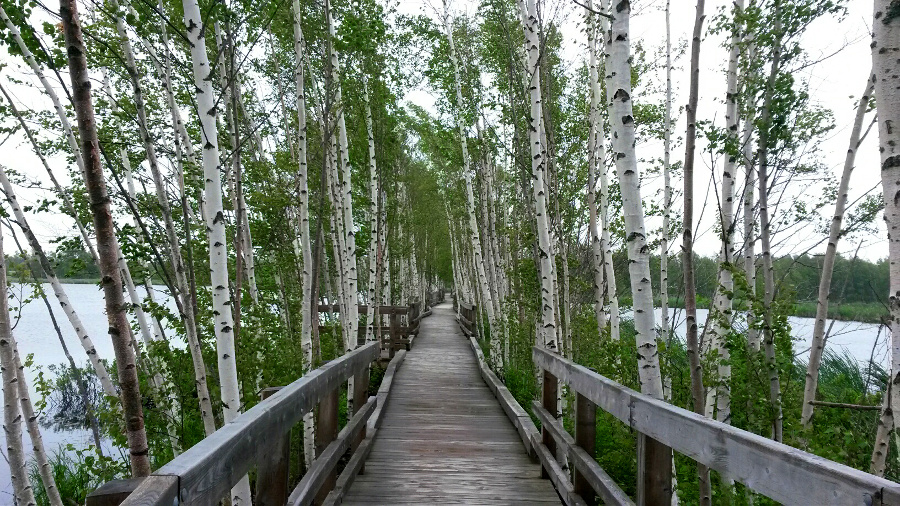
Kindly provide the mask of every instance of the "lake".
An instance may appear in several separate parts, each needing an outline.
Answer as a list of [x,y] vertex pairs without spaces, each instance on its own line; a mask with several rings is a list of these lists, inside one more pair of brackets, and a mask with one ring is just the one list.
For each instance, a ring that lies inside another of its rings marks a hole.
[[[20,315],[13,311],[14,334],[18,341],[19,351],[23,358],[29,354],[34,354],[34,366],[25,371],[32,393],[35,368],[67,362],[42,301],[36,300],[22,307]],[[834,326],[827,345],[834,351],[846,350],[860,362],[867,362],[870,357],[887,368],[890,362],[889,349],[885,330],[879,335],[877,324],[837,321]],[[112,345],[107,333],[108,327],[104,309],[103,294],[96,284],[66,284],[65,289],[84,326],[93,340],[98,353],[102,358],[112,361],[113,355]],[[61,446],[70,443],[83,449],[93,443],[89,430],[56,431],[44,429],[42,433],[47,451],[51,453]],[[84,352],[72,328],[52,294],[49,284],[45,284],[44,289],[50,299],[52,307],[70,351],[81,367],[88,363]],[[790,317],[789,321],[796,339],[795,350],[799,359],[803,360],[807,357],[813,329],[814,319]],[[12,504],[12,489],[8,466],[4,460],[0,460],[0,504]],[[676,324],[676,333],[683,338],[685,331],[684,312],[680,309],[670,309]],[[27,286],[12,284],[11,292],[15,298],[20,300],[31,294]],[[164,294],[161,287],[155,287],[157,300],[165,300],[174,312],[174,304]],[[705,322],[709,311],[701,309],[698,313],[698,321]],[[23,424],[24,444],[27,450],[31,447]],[[183,342],[174,342],[173,346],[184,346]],[[657,309],[657,322],[662,315]],[[18,304],[13,299],[10,306]]]

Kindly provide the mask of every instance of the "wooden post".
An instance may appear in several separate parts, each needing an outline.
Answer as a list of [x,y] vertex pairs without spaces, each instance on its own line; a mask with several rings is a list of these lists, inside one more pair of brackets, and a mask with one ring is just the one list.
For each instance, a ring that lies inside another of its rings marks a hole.
[[[283,506],[287,501],[289,492],[290,444],[290,429],[286,434],[282,437],[262,461],[258,462],[258,476],[256,484],[256,498],[255,505],[260,506]],[[282,387],[271,387],[262,390],[260,395],[263,401],[278,392]]]
[[146,478],[137,478],[113,480],[105,483],[95,490],[89,493],[86,498],[86,506],[118,506],[124,502],[131,494]]
[[[367,366],[354,375],[354,383],[353,400],[354,414],[360,410],[366,403],[368,399],[368,393],[370,374],[370,368]],[[351,442],[351,454],[355,452],[366,436],[366,427],[364,424],[358,436]],[[363,462],[359,474],[364,474],[365,465]]]
[[652,438],[639,432],[638,439],[638,467],[637,506],[647,506],[671,503],[672,487],[672,449]]
[[[545,410],[554,418],[558,418],[557,405],[557,397],[558,381],[556,377],[546,370],[543,370],[542,387],[542,404]],[[542,442],[555,457],[556,455],[556,443],[550,432],[544,427],[542,427]],[[550,477],[542,466],[542,477]]]
[[[591,457],[595,457],[596,439],[596,415],[597,409],[596,405],[580,393],[576,392],[575,409],[575,443],[587,452]],[[575,492],[581,496],[588,504],[596,504],[595,498],[596,494],[590,483],[577,469],[574,469],[573,482]]]
[[[316,456],[319,457],[329,444],[336,439],[338,431],[338,415],[339,389],[336,389],[325,395],[319,403],[316,424]],[[315,504],[323,504],[329,492],[334,488],[336,481],[336,469],[332,469],[327,478],[316,495]]]
[[399,342],[400,336],[400,329],[399,314],[396,312],[392,312],[390,319],[390,331],[389,354],[389,358],[393,359],[395,352],[395,345]]

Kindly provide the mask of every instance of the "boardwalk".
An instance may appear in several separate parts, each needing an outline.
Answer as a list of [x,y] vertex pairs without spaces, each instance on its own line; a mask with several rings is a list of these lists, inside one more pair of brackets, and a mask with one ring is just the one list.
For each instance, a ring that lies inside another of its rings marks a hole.
[[434,314],[422,321],[420,333],[394,379],[393,392],[386,406],[382,426],[378,431],[363,475],[358,475],[343,504],[427,503],[432,504],[561,504],[550,481],[540,478],[540,466],[531,462],[515,429],[480,376],[475,358],[468,343],[457,327],[451,306],[445,303],[433,308]]

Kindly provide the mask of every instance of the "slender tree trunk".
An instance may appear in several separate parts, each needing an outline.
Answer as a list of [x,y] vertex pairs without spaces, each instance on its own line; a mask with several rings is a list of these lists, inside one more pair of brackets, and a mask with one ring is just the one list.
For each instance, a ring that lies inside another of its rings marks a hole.
[[[890,270],[891,349],[890,406],[900,406],[900,131],[897,127],[900,123],[900,70],[897,56],[900,52],[900,16],[895,0],[875,0],[874,5],[872,56],[879,130],[882,184],[885,207],[885,219],[888,231],[888,243]],[[900,422],[900,417],[894,416],[895,434]]]
[[[668,266],[669,236],[671,225],[672,193],[671,178],[671,143],[672,121],[671,117],[672,107],[672,80],[670,4],[670,0],[667,0],[665,12],[666,22],[666,96],[664,116],[664,145],[663,168],[664,189],[663,220],[660,247],[660,300],[661,310],[660,339],[668,344],[670,334],[668,289]],[[673,494],[674,499],[678,494]]]
[[[191,44],[191,56],[195,90],[201,130],[203,168],[205,183],[204,201],[206,214],[205,218],[209,239],[210,265],[215,333],[217,346],[218,368],[225,424],[238,416],[241,407],[240,390],[238,382],[233,329],[234,325],[229,288],[227,242],[220,171],[220,161],[216,120],[216,99],[212,85],[212,71],[206,51],[205,27],[197,0],[183,0],[183,7],[188,39]],[[250,505],[249,480],[245,475],[232,490],[231,496],[234,506]]]
[[538,21],[535,0],[520,0],[519,4],[523,25],[527,63],[525,75],[530,93],[529,134],[534,202],[538,241],[539,271],[541,286],[541,323],[542,345],[552,351],[557,352],[560,346],[556,339],[556,317],[555,288],[553,282],[554,261],[550,235],[550,227],[547,202],[548,194],[545,184],[545,153],[541,136],[543,116],[540,71],[541,44],[538,39]]
[[590,106],[589,119],[590,129],[588,141],[588,178],[587,199],[592,256],[594,305],[595,316],[601,339],[606,329],[608,317],[604,302],[603,286],[604,282],[603,254],[598,226],[597,192],[596,185],[597,173],[601,170],[605,170],[605,131],[600,109],[602,100],[602,94],[599,78],[600,73],[597,44],[598,27],[593,10],[592,0],[588,0],[586,8],[589,52]]
[[848,195],[849,182],[855,163],[856,152],[859,147],[864,118],[875,86],[875,80],[870,76],[863,94],[859,100],[838,191],[837,199],[829,233],[829,239],[821,270],[813,337],[806,377],[801,418],[801,422],[806,428],[811,425],[814,408],[813,402],[817,391],[819,368],[825,345],[825,327],[828,311],[829,297],[834,266],[837,254],[837,244],[843,232],[842,226]]
[[[690,370],[691,390],[694,411],[699,414],[704,414],[705,400],[700,352],[700,346],[698,342],[697,308],[693,244],[693,220],[694,166],[696,143],[696,132],[697,110],[699,98],[699,64],[702,27],[705,18],[704,9],[706,0],[698,0],[696,6],[696,14],[691,47],[691,78],[688,104],[686,108],[687,128],[685,144],[686,148],[684,168],[684,204],[682,262],[685,287],[686,339]],[[709,470],[706,466],[698,463],[699,485],[699,501],[701,505],[710,505],[712,496]]]
[[[630,27],[631,5],[627,2],[620,2],[612,14],[613,20],[607,36],[607,50],[606,65],[609,112],[613,141],[614,155],[623,202],[623,209],[634,312],[635,337],[637,344],[639,376],[641,391],[656,398],[662,399],[662,385],[657,348],[649,258],[649,248],[646,236],[635,145],[635,127],[633,113],[631,78]],[[607,281],[610,287],[614,286],[614,278]]]
[[129,342],[130,330],[122,293],[122,280],[118,265],[118,250],[105,179],[100,162],[100,153],[86,61],[84,44],[75,0],[60,0],[60,12],[65,34],[70,76],[73,90],[73,102],[82,143],[82,152],[85,156],[85,184],[87,188],[93,213],[104,293],[109,330],[115,353],[132,471],[134,478],[150,474],[150,463],[147,436],[144,428],[143,411],[133,348]]
[[759,153],[758,185],[760,208],[760,236],[763,260],[764,294],[763,334],[766,365],[768,372],[770,388],[770,399],[773,415],[773,439],[782,442],[783,420],[780,381],[777,365],[771,310],[775,295],[774,271],[771,248],[771,232],[768,205],[768,159],[770,146],[771,112],[776,78],[780,72],[782,31],[780,19],[780,0],[775,0],[774,8],[776,38],[770,72],[765,88],[765,94],[761,120],[763,125],[760,134]]
[[485,302],[481,309],[488,312],[488,320],[491,336],[495,335],[496,318],[492,293],[487,279],[480,232],[478,227],[474,194],[473,172],[471,168],[468,150],[467,134],[462,115],[463,100],[461,88],[459,65],[453,35],[452,25],[450,20],[448,0],[443,0],[443,21],[450,48],[450,57],[454,69],[456,100],[454,111],[456,125],[459,132],[463,162],[463,171],[466,188],[466,200],[471,247],[474,254],[474,261],[477,274],[479,289]]
[[37,505],[29,476],[22,438],[22,414],[20,410],[20,402],[17,371],[14,354],[14,342],[11,330],[7,291],[6,261],[2,246],[2,234],[0,234],[0,369],[2,373],[4,408],[4,428],[6,439],[8,460],[15,501],[20,506]]
[[378,229],[378,197],[379,193],[373,123],[369,93],[368,80],[364,80],[364,98],[366,118],[366,124],[368,143],[369,167],[370,183],[369,181],[370,197],[369,208],[370,242],[368,257],[369,264],[367,325],[366,336],[366,342],[375,341],[375,331],[377,316],[376,312],[377,302],[377,259],[380,248],[379,240],[380,236]]
[[870,473],[880,477],[883,477],[886,470],[887,460],[889,452],[890,442],[890,435],[894,428],[894,417],[891,404],[891,392],[893,385],[889,382],[883,396],[879,419],[876,432],[870,464]]

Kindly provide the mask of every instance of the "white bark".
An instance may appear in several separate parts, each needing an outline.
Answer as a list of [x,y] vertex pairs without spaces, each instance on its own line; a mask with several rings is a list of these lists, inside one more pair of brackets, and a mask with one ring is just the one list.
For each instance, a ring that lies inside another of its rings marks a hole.
[[29,477],[22,437],[22,424],[23,418],[20,408],[18,377],[14,354],[14,341],[12,336],[7,295],[7,280],[5,262],[2,245],[2,234],[0,234],[0,369],[2,373],[4,408],[4,428],[6,439],[7,455],[15,501],[20,506],[37,505]]
[[[301,10],[299,0],[293,0],[293,26],[295,61],[294,74],[296,89],[296,104],[298,123],[297,151],[298,169],[296,180],[298,197],[298,241],[300,246],[302,261],[301,298],[301,347],[307,371],[311,371],[313,367],[312,330],[312,309],[314,305],[312,298],[312,271],[313,265],[309,224],[309,199],[308,180],[306,100],[304,76],[304,39],[301,24]],[[304,433],[303,438],[304,458],[308,469],[315,457],[315,438],[314,415],[311,411],[304,416],[303,423]]]
[[842,233],[842,225],[848,197],[849,181],[855,165],[856,152],[859,146],[863,123],[870,99],[874,90],[875,82],[870,75],[865,90],[858,103],[847,152],[840,181],[835,209],[830,227],[829,238],[821,270],[813,337],[807,371],[801,417],[801,422],[805,427],[810,425],[814,410],[813,402],[817,391],[819,368],[825,345],[825,330],[834,264],[837,256],[837,245]]
[[[891,351],[891,406],[900,406],[900,131],[897,127],[900,123],[900,65],[897,58],[900,53],[900,22],[895,3],[890,0],[874,0],[874,13],[872,53],[879,132],[882,183],[885,208],[885,219],[888,231],[888,244],[890,269]],[[895,432],[900,422],[900,417],[894,416]]]
[[541,45],[538,39],[538,21],[535,0],[519,0],[519,6],[522,18],[527,57],[526,76],[530,93],[529,139],[531,156],[533,192],[537,225],[541,288],[542,322],[541,320],[542,345],[553,351],[559,350],[556,340],[556,319],[555,288],[553,282],[554,260],[549,231],[550,227],[547,204],[548,192],[545,186],[545,152],[541,138],[543,113],[540,74],[540,51]]
[[466,199],[469,232],[480,293],[485,302],[479,309],[487,312],[489,327],[491,336],[495,336],[496,320],[492,291],[488,283],[482,249],[482,243],[477,221],[475,205],[473,176],[469,158],[467,136],[460,109],[463,105],[458,58],[456,51],[450,19],[448,1],[443,0],[443,22],[450,48],[450,56],[454,71],[454,81],[456,97],[456,105],[454,109],[454,117],[460,137],[463,163],[463,172],[466,188]]
[[367,328],[366,333],[366,342],[375,341],[377,293],[377,257],[379,249],[378,212],[378,197],[379,193],[373,124],[368,83],[367,79],[364,83],[364,98],[368,144],[370,187],[369,219],[370,227],[370,245],[368,255],[369,264]]
[[[741,155],[739,142],[740,122],[737,100],[738,96],[738,59],[740,55],[741,31],[734,27],[732,34],[727,73],[726,112],[726,149],[719,206],[719,223],[721,239],[720,263],[717,275],[718,285],[715,292],[712,311],[705,329],[706,337],[704,344],[708,343],[709,350],[715,349],[716,359],[716,379],[707,391],[706,412],[710,417],[715,404],[715,416],[718,421],[729,423],[731,418],[730,391],[731,370],[730,361],[730,353],[726,344],[726,338],[732,327],[734,282],[732,267],[734,263],[734,229],[736,224],[734,215],[735,177]],[[733,4],[735,16],[742,12],[744,7],[744,0],[734,0]]]
[[107,370],[100,358],[90,337],[68,298],[62,284],[56,276],[50,263],[35,235],[29,226],[16,198],[13,188],[6,175],[6,169],[0,164],[0,185],[2,185],[5,196],[13,212],[13,216],[17,224],[23,231],[32,249],[37,256],[46,276],[63,311],[66,315],[90,361],[106,395],[117,398],[118,394]]
[[[182,0],[188,40],[191,45],[191,56],[195,90],[201,128],[202,159],[205,182],[204,198],[206,209],[205,220],[209,238],[210,266],[215,334],[217,346],[218,368],[225,423],[231,422],[240,412],[241,401],[237,373],[233,328],[234,324],[229,289],[229,282],[226,228],[223,208],[219,153],[216,120],[216,99],[212,85],[211,67],[207,56],[204,25],[197,0]],[[249,479],[245,475],[232,490],[232,502],[234,506],[250,505]]]
[[640,177],[635,150],[635,127],[631,94],[630,16],[631,10],[629,2],[621,2],[611,12],[613,19],[607,38],[606,69],[610,124],[612,132],[614,156],[622,197],[634,313],[635,338],[637,343],[639,377],[642,392],[657,398],[662,398],[662,384],[657,351],[649,256],[640,189]]
[[586,9],[587,19],[589,59],[590,97],[588,151],[588,173],[587,202],[589,214],[589,229],[592,252],[592,262],[594,290],[594,312],[601,339],[606,328],[608,319],[604,301],[604,277],[603,254],[598,226],[597,191],[597,173],[605,168],[605,130],[600,110],[602,99],[602,93],[599,79],[600,73],[597,43],[598,25],[593,9],[592,0],[588,0]]
[[[668,289],[668,261],[670,220],[672,204],[672,191],[670,170],[671,140],[672,122],[671,118],[672,106],[672,82],[670,0],[667,0],[665,12],[666,20],[666,97],[664,117],[664,147],[663,170],[664,187],[663,220],[660,249],[660,292],[661,312],[660,339],[667,343],[670,335]],[[677,494],[673,494],[673,498],[677,498]]]

